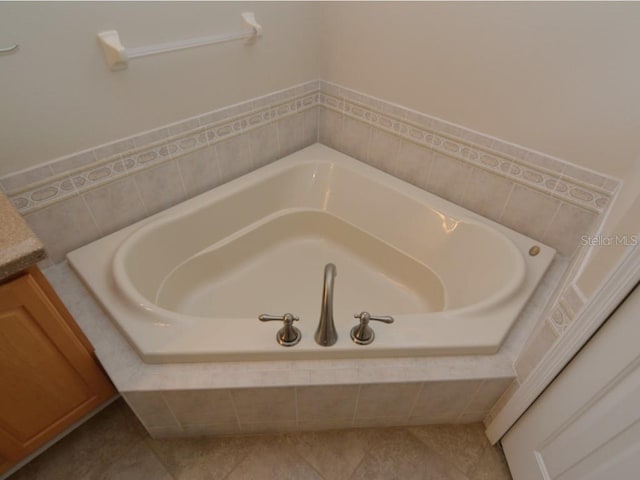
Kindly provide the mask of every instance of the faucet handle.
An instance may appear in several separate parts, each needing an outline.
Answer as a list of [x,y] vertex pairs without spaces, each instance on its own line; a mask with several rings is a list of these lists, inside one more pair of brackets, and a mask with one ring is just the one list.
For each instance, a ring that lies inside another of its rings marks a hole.
[[360,319],[362,323],[363,322],[368,323],[369,320],[379,321],[385,323],[390,324],[394,322],[394,318],[391,316],[378,316],[370,315],[368,312],[364,311],[358,314],[354,314],[354,318]]
[[350,335],[353,342],[360,345],[367,345],[373,342],[375,337],[375,333],[369,325],[369,321],[373,320],[389,324],[394,323],[394,318],[390,316],[375,316],[371,315],[367,312],[364,311],[358,314],[354,314],[354,318],[360,319],[360,323],[351,329]]
[[295,316],[290,313],[286,313],[283,315],[277,316],[279,315],[262,314],[258,316],[259,320],[264,322],[271,321],[283,321],[284,325],[276,334],[276,339],[279,344],[287,347],[296,345],[301,340],[301,333],[299,329],[293,326],[293,321],[299,321],[299,317]]

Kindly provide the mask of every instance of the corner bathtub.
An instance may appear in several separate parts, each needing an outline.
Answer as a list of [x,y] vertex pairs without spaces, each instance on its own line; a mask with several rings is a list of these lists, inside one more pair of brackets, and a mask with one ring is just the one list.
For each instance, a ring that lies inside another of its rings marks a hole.
[[[318,143],[68,254],[69,261],[143,360],[150,363],[183,362],[218,360],[365,357],[495,353],[555,255],[552,249]],[[324,264],[331,262],[337,266],[334,291],[334,316],[339,338],[333,347],[321,347],[313,339],[320,315]],[[257,317],[263,313],[282,315],[287,312],[298,316],[302,339],[295,347],[282,347],[275,341],[280,322],[261,323]],[[353,343],[348,332],[357,322],[353,315],[362,311],[395,317],[393,325],[371,322],[376,334],[374,343],[364,346]],[[528,254],[534,244],[541,250],[535,257]]]

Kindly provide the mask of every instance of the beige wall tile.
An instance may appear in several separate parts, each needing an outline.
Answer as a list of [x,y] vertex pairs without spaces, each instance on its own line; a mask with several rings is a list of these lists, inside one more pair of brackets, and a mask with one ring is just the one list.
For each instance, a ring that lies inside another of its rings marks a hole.
[[443,425],[454,424],[458,419],[460,415],[460,412],[438,413],[430,413],[426,411],[420,411],[418,415],[412,415],[410,416],[407,424],[416,426],[425,425]]
[[161,392],[121,392],[122,396],[148,430],[153,429],[169,429],[169,431],[180,431],[179,424],[166,403],[162,397]]
[[329,385],[325,386],[296,387],[297,398],[298,422],[305,422],[318,421],[323,419],[332,420],[342,419],[351,421],[354,417],[356,402],[358,397],[359,385],[338,385],[334,386]]
[[574,285],[569,285],[564,292],[563,297],[566,302],[571,314],[574,315],[578,314],[582,309],[584,305],[584,302],[577,291],[577,287]]
[[146,209],[147,215],[151,215],[176,204],[185,199],[185,193],[177,164],[173,161],[168,161],[158,166],[138,172],[133,177],[137,185]]
[[[152,143],[159,142],[167,138],[171,135],[173,135],[176,133],[170,133],[169,128],[163,127],[139,134],[132,139],[136,147],[139,148],[144,147]],[[175,129],[175,126],[170,127]]]
[[279,141],[280,143],[280,152],[281,156],[286,156],[302,148],[306,145],[305,132],[305,113],[303,112],[280,119],[277,123]]
[[189,132],[196,129],[200,126],[199,118],[191,118],[186,120],[172,124],[167,127],[168,133],[171,136],[177,135],[182,133]]
[[591,186],[602,187],[607,179],[607,178],[595,172],[584,169],[571,164],[565,164],[563,169],[562,176],[570,180],[577,180]]
[[298,431],[316,432],[330,430],[341,430],[355,427],[353,419],[338,418],[336,419],[328,419],[305,421],[297,421],[297,428]]
[[305,129],[304,134],[304,147],[312,144],[318,142],[319,124],[319,108],[314,107],[303,112]]
[[233,435],[243,433],[237,421],[234,422],[220,423],[205,425],[185,425],[182,427],[185,436],[191,436],[195,437],[200,436]]
[[232,423],[237,423],[237,419],[232,402],[229,390],[179,390],[163,392],[163,396],[167,404],[181,425],[200,425]]
[[66,173],[71,170],[87,166],[91,164],[97,160],[93,150],[80,153],[61,159],[50,164],[51,170],[56,174]]
[[298,430],[296,420],[287,420],[289,421],[270,422],[248,423],[240,423],[240,431],[244,434],[253,434],[276,433],[280,433],[293,432]]
[[460,205],[462,196],[466,187],[471,174],[471,166],[464,162],[442,154],[436,153],[433,158],[429,176],[426,180],[425,186],[427,190],[439,196]]
[[555,248],[562,254],[569,256],[580,246],[581,236],[589,234],[593,231],[597,221],[598,216],[594,213],[566,203],[562,203],[558,211],[541,241]]
[[411,409],[421,388],[421,383],[392,383],[388,384],[379,384],[361,385],[356,412],[356,421],[369,418],[383,417],[408,418]]
[[353,426],[357,428],[380,428],[393,427],[406,426],[413,425],[408,417],[402,416],[404,417],[383,417],[361,418],[354,419]]
[[209,190],[213,188],[221,183],[220,174],[215,150],[215,146],[210,146],[196,150],[178,158],[177,162],[184,184],[186,191],[186,196],[191,197]]
[[458,381],[448,381],[426,382],[421,391],[411,412],[411,417],[417,417],[428,418],[440,416],[451,413],[460,414],[465,410],[466,406],[470,403],[482,381],[480,380],[462,380]]
[[279,131],[277,123],[270,123],[270,124],[251,130],[249,134],[252,158],[254,168],[258,168],[276,160],[281,157],[281,151],[278,137]]
[[83,198],[79,196],[73,196],[43,209],[25,215],[25,219],[31,228],[44,244],[50,260],[55,263],[62,261],[67,253],[98,238],[100,234],[92,215]]
[[87,191],[83,195],[90,210],[99,228],[101,235],[105,235],[132,224],[145,217],[146,213],[135,181],[130,177],[125,177],[100,187]]
[[516,184],[512,191],[504,211],[499,220],[502,224],[513,229],[518,232],[531,237],[539,241],[543,241],[543,237],[561,203],[560,201],[550,196]]
[[520,382],[527,378],[530,373],[548,351],[557,339],[557,335],[549,323],[545,321],[540,329],[527,344],[515,364],[515,368]]
[[[483,412],[486,414],[502,395],[509,387],[513,380],[512,376],[507,378],[485,379],[475,393],[471,401],[467,406],[465,412]],[[482,420],[482,416],[478,421]]]
[[513,187],[513,183],[507,179],[478,168],[472,167],[471,173],[461,199],[460,204],[472,211],[495,221],[499,219],[505,207],[511,191]]
[[129,138],[120,140],[107,144],[98,147],[93,150],[97,160],[106,159],[111,157],[118,156],[123,153],[128,151],[134,149],[136,145],[133,139]]
[[396,164],[396,158],[400,149],[401,139],[396,136],[379,129],[372,129],[372,131],[366,161],[375,167],[388,173],[394,172]]
[[466,411],[458,417],[454,423],[459,424],[464,424],[477,423],[482,422],[489,412],[485,410],[486,411],[473,412],[475,411]]
[[346,116],[345,115],[341,140],[338,145],[340,151],[361,161],[366,161],[367,157],[367,152],[372,128],[367,124]]
[[0,179],[0,185],[3,191],[8,193],[19,190],[30,185],[49,178],[53,176],[54,173],[49,165],[42,165],[44,166],[35,167],[25,171],[7,175],[1,178]]
[[423,147],[408,141],[402,141],[395,162],[392,173],[399,178],[412,184],[423,188],[426,186],[429,176],[434,153],[429,148]]
[[254,168],[251,157],[251,151],[249,143],[249,134],[241,134],[230,139],[222,141],[216,144],[216,153],[218,161],[222,184],[249,172]]
[[273,423],[291,421],[296,422],[295,390],[293,386],[284,388],[259,388],[235,389],[231,391],[232,397],[239,420],[241,424],[263,423]]
[[342,142],[343,118],[343,114],[321,107],[318,112],[319,132],[319,142],[334,149],[338,149]]

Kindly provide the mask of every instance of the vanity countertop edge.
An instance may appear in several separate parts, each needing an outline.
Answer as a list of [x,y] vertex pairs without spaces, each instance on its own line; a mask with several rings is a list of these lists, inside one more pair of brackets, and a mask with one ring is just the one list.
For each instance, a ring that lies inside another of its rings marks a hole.
[[5,280],[46,258],[45,247],[29,227],[24,219],[13,206],[9,200],[4,194],[0,193],[0,282]]

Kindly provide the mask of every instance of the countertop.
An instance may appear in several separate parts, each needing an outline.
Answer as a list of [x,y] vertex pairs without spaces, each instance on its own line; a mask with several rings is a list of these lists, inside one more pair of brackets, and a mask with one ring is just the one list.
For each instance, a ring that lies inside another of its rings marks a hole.
[[46,258],[44,246],[31,230],[23,218],[15,209],[6,196],[0,193],[0,282],[5,279],[29,267]]

